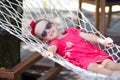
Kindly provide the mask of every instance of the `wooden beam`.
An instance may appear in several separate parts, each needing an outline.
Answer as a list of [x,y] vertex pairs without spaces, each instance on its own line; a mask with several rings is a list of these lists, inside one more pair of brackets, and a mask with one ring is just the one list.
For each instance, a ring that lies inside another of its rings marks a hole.
[[30,67],[41,58],[43,57],[38,53],[36,52],[34,53],[22,61],[14,67],[11,69],[0,70],[0,78],[4,78],[15,79],[17,77],[27,69]]
[[38,80],[51,80],[56,76],[59,74],[62,69],[62,67],[60,66],[54,66],[56,67],[51,67],[50,69],[46,71],[44,75],[41,75],[43,76],[37,79]]

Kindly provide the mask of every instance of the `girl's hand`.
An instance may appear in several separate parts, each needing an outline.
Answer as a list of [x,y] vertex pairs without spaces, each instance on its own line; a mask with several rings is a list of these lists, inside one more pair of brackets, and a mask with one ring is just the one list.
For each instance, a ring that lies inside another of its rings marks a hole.
[[113,46],[113,40],[112,39],[108,37],[109,38],[105,38],[102,44],[107,47],[109,47]]
[[53,53],[52,53],[48,51],[44,54],[43,53],[43,57],[46,58],[53,57],[54,56]]

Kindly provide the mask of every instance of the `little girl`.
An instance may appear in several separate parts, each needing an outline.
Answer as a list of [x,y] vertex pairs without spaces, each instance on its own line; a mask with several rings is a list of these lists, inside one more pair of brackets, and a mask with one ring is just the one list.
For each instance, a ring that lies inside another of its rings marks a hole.
[[51,56],[56,53],[57,53],[63,57],[67,60],[75,65],[85,69],[91,71],[102,74],[106,75],[115,76],[119,76],[120,74],[119,69],[120,71],[120,63],[117,63],[113,62],[111,56],[110,56],[104,52],[96,46],[92,44],[92,42],[97,43],[99,43],[104,46],[108,46],[108,47],[112,46],[113,41],[109,38],[102,39],[97,36],[93,34],[83,32],[81,29],[70,28],[66,29],[64,33],[61,34],[56,27],[57,26],[53,23],[49,21],[44,19],[41,19],[35,22],[32,21],[30,25],[32,29],[31,32],[34,35],[40,39],[44,42],[49,42],[50,44],[49,48],[48,46],[48,51],[49,51],[46,56]]

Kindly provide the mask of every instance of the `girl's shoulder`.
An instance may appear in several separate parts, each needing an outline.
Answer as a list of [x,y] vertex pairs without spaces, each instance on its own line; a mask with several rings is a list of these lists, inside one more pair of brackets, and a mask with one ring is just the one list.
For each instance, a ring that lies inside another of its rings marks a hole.
[[66,29],[68,30],[75,30],[77,28],[73,27],[69,27],[69,28]]
[[54,45],[58,46],[60,42],[57,38],[56,40],[51,41],[49,45]]
[[82,30],[83,29],[78,29],[74,27],[71,27],[65,30],[68,32],[81,32]]

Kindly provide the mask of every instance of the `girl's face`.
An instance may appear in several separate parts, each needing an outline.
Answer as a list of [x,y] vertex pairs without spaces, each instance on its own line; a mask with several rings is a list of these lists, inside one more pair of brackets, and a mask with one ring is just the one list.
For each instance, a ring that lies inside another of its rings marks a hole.
[[35,33],[38,37],[43,39],[43,41],[50,41],[56,39],[58,36],[58,31],[55,24],[52,23],[44,20],[39,22],[38,22],[35,27]]

